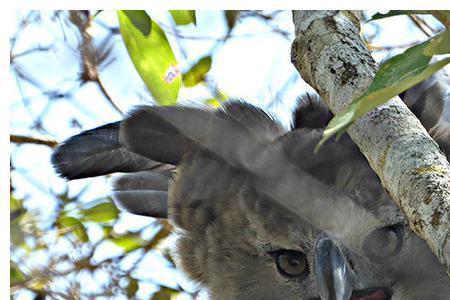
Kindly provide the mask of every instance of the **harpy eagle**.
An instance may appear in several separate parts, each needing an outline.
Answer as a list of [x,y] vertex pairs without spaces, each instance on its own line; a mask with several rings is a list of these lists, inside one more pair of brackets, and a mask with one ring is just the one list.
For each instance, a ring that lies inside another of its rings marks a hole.
[[[53,152],[52,161],[58,173],[69,180],[120,172],[125,173],[115,177],[112,186],[113,197],[120,207],[135,214],[169,219],[175,227],[178,238],[174,252],[178,266],[203,287],[210,299],[233,299],[386,300],[450,300],[450,282],[442,266],[425,243],[412,232],[404,216],[381,185],[379,180],[357,148],[347,136],[336,142],[327,142],[316,155],[313,151],[331,114],[324,104],[315,96],[305,96],[295,114],[294,128],[288,133],[271,117],[260,109],[240,101],[229,101],[219,110],[179,107],[138,107],[122,120],[83,132],[66,140]],[[435,76],[403,94],[403,99],[450,157],[450,115],[449,78]]]

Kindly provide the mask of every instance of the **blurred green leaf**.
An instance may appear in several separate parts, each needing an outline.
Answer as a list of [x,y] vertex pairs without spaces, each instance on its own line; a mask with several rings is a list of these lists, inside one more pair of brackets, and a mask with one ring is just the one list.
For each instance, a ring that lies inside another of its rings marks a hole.
[[129,299],[134,298],[135,295],[138,290],[139,287],[138,282],[135,278],[130,278],[126,291]]
[[227,24],[229,33],[233,29],[235,25],[239,14],[239,10],[225,10],[224,15],[225,13],[225,17]]
[[111,231],[112,233],[113,228],[112,226],[104,225],[102,226],[103,236],[105,238],[106,238],[110,236],[111,236]]
[[116,237],[112,237],[107,239],[123,249],[126,252],[130,252],[134,250],[142,247],[147,244],[147,242],[141,238],[139,234],[135,234],[131,233],[128,234]]
[[204,101],[205,104],[214,108],[217,108],[221,106],[221,102],[214,98],[209,98]]
[[180,291],[166,287],[161,287],[161,289],[156,293],[155,293],[151,299],[154,300],[162,300],[175,299],[180,293]]
[[10,284],[11,286],[19,283],[24,281],[26,278],[25,274],[21,271],[17,265],[12,261],[10,261],[10,279],[11,283]]
[[118,216],[119,212],[116,206],[111,202],[102,202],[90,208],[81,210],[80,213],[82,216],[82,222],[88,221],[97,222],[97,223],[102,222],[106,222],[116,220]]
[[[429,63],[434,52],[450,51],[450,49],[446,43],[449,37],[443,38],[436,37],[408,49],[404,53],[394,56],[383,64],[378,71],[373,81],[366,92],[362,96],[355,100],[342,112],[336,115],[330,122],[324,132],[323,138],[316,147],[316,151],[327,140],[334,134],[341,136],[353,122],[358,118],[364,115],[379,105],[384,103],[393,97],[424,80],[450,62],[450,58],[448,57],[432,64]],[[446,35],[450,34],[449,29],[442,34]]]
[[17,198],[10,192],[10,238],[12,243],[15,247],[19,247],[23,245],[25,235],[22,229],[21,221],[23,216],[27,212],[23,206],[23,200]]
[[10,222],[10,237],[12,244],[16,247],[20,247],[24,242],[25,235],[22,229],[22,227],[20,223],[20,218],[16,218]]
[[15,210],[19,210],[23,208],[22,202],[24,201],[21,199],[16,198],[11,192],[10,194],[10,210],[11,212]]
[[190,70],[183,74],[183,85],[187,87],[192,87],[203,81],[206,75],[209,71],[211,67],[212,61],[212,60],[211,56],[207,56],[202,58],[193,66],[192,66]]
[[139,10],[123,10],[123,12],[128,18],[134,26],[135,28],[139,29],[144,36],[146,36],[150,34],[152,27],[152,21],[150,17],[143,11]]
[[60,216],[57,221],[57,227],[61,230],[66,230],[76,235],[79,240],[85,243],[89,241],[89,239],[84,226],[81,222],[81,221],[76,218],[69,216]]
[[[176,103],[181,83],[181,74],[177,62],[164,32],[154,21],[151,21],[151,31],[149,35],[144,35],[141,30],[137,28],[127,14],[123,11],[118,11],[118,15],[120,26],[120,31],[129,54],[138,72],[157,103],[164,105],[172,105]],[[134,16],[139,15],[142,20],[149,18],[145,11],[135,11]]]
[[195,10],[170,10],[170,14],[171,14],[174,20],[177,25],[186,25],[191,23],[195,23],[193,24],[196,25],[196,21]]

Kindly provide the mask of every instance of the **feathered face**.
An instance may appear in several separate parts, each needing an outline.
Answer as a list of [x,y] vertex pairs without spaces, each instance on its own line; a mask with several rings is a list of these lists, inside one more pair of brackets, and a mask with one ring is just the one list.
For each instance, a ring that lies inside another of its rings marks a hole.
[[380,182],[358,150],[348,138],[324,145],[317,155],[312,152],[321,135],[321,129],[309,129],[307,117],[301,121],[305,112],[314,113],[314,124],[325,124],[320,119],[329,117],[329,113],[323,106],[310,100],[298,116],[297,129],[286,133],[263,111],[241,102],[229,102],[222,111],[211,111],[173,107],[142,107],[133,112],[123,121],[110,124],[85,132],[66,141],[54,154],[52,160],[59,172],[70,179],[94,176],[117,172],[133,172],[117,178],[113,184],[113,195],[120,206],[136,214],[170,218],[179,236],[175,254],[178,264],[193,279],[201,283],[212,299],[232,299],[413,300],[450,299],[450,283],[445,271],[426,244],[409,229],[406,220],[381,186]]

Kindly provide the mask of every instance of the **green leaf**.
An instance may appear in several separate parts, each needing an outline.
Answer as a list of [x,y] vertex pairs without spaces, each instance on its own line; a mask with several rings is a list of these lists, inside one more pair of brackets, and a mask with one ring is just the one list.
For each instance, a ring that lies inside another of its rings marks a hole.
[[221,102],[214,98],[209,98],[204,101],[205,104],[214,108],[217,108],[221,106]]
[[135,28],[139,29],[144,36],[146,36],[150,34],[152,27],[152,21],[151,19],[144,11],[140,10],[124,10],[123,12],[128,18],[134,26]]
[[12,261],[10,261],[10,277],[11,285],[14,285],[24,281],[26,278],[25,274],[21,271],[17,265]]
[[[450,52],[447,42],[448,38],[436,37],[425,42],[408,49],[403,53],[395,56],[388,60],[381,66],[366,93],[354,101],[342,112],[336,115],[330,122],[324,132],[323,138],[316,147],[316,152],[320,146],[334,134],[342,135],[347,128],[357,119],[381,104],[386,102],[393,97],[406,90],[427,78],[450,62],[450,57],[441,60],[432,64],[429,64],[432,55],[444,51]],[[446,35],[450,33],[448,30],[441,34]]]
[[24,243],[25,234],[23,230],[22,231],[22,226],[21,221],[27,212],[23,205],[23,200],[17,198],[10,192],[10,235],[11,243],[16,247],[21,247]]
[[142,247],[146,245],[147,243],[146,241],[141,238],[139,234],[135,234],[129,233],[131,234],[128,234],[116,237],[109,238],[108,240],[112,242],[123,249],[126,252],[130,252],[134,250]]
[[61,230],[67,230],[72,233],[76,235],[79,240],[85,243],[89,241],[89,239],[84,226],[81,222],[81,221],[73,217],[67,216],[60,216],[57,221],[57,227]]
[[[138,22],[132,21],[124,11],[118,11],[118,15],[120,27],[120,31],[129,54],[138,72],[157,103],[164,105],[172,105],[176,103],[181,83],[181,74],[177,62],[164,32],[154,21],[151,21],[151,30],[150,34],[146,35],[138,28],[133,24]],[[140,15],[142,20],[149,18],[144,11],[135,11],[134,15]]]
[[82,221],[103,222],[107,222],[112,220],[116,220],[119,212],[116,206],[111,202],[102,202],[90,208],[81,210],[80,213],[82,216]]
[[[10,222],[10,236],[11,242],[14,247],[18,247],[22,246],[25,240],[25,235],[20,222],[22,216],[18,216],[20,217],[16,218]],[[14,211],[18,213],[18,210]]]
[[228,32],[231,32],[235,25],[239,14],[239,10],[225,10],[224,13],[228,28]]
[[196,25],[196,21],[195,10],[170,10],[170,14],[171,14],[174,20],[177,25],[187,25],[191,23],[195,23],[193,24]]
[[429,43],[425,48],[423,53],[428,56],[431,56],[437,54],[446,54],[450,53],[450,29],[446,29],[446,30],[431,39]]
[[202,58],[193,66],[192,66],[190,70],[183,74],[183,85],[187,87],[192,87],[203,81],[206,75],[209,71],[211,67],[212,61],[212,60],[211,56],[207,56]]
[[105,238],[110,237],[113,230],[113,227],[112,226],[104,225],[102,226],[103,236]]
[[128,285],[126,289],[127,295],[129,299],[134,298],[135,295],[138,290],[139,287],[138,282],[135,278],[130,278]]
[[175,297],[179,295],[180,291],[166,287],[161,287],[161,289],[156,293],[155,293],[151,299],[154,300],[162,300],[175,299]]

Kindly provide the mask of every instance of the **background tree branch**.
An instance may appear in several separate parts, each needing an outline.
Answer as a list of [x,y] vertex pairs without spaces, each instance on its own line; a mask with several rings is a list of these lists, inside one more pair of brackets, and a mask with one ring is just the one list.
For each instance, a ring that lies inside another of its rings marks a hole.
[[[413,230],[426,241],[432,250],[443,264],[450,276],[450,164],[417,119],[400,99],[396,97],[358,120],[349,128],[348,133],[366,157],[393,199],[406,215]],[[302,76],[321,96],[333,113],[341,112],[352,100],[362,95],[372,81],[377,70],[377,66],[359,35],[359,13],[347,11],[293,11],[296,38],[292,46],[292,61]]]

